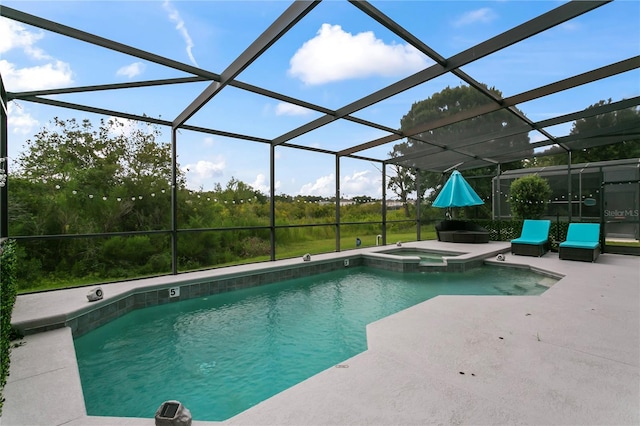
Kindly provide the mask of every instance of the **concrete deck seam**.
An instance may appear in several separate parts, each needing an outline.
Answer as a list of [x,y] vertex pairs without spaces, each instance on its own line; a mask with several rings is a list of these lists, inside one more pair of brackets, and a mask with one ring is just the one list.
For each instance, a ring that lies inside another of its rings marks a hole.
[[540,343],[571,351],[601,359],[619,364],[637,369],[640,373],[640,367],[629,363],[599,355],[595,354],[591,352],[583,351],[576,348],[563,345],[557,344],[552,343],[541,340]]
[[66,421],[62,423],[57,424],[56,426],[65,426],[63,425],[69,424],[78,420],[87,418],[88,416],[85,414]]
[[69,366],[64,366],[66,367],[61,367],[46,371],[36,374],[29,376],[24,377],[13,380],[9,380],[6,382],[16,383],[29,379],[30,379],[48,374],[62,370],[64,370],[70,368]]

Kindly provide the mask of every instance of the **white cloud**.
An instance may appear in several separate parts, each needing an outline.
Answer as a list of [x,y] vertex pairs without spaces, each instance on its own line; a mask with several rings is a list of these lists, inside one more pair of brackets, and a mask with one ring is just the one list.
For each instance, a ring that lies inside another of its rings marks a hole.
[[221,176],[225,167],[225,163],[223,159],[218,159],[218,161],[214,162],[202,160],[198,161],[195,166],[195,172],[200,176],[208,178],[215,176]]
[[333,173],[332,174],[318,178],[315,182],[304,184],[298,192],[299,195],[313,195],[318,196],[327,197],[335,195],[335,177]]
[[193,55],[192,51],[194,44],[185,25],[184,21],[181,17],[178,11],[172,5],[169,0],[165,0],[163,3],[163,8],[167,11],[169,15],[169,19],[176,24],[176,28],[184,40],[186,44],[186,48],[187,54],[192,63],[196,66],[198,65]]
[[194,164],[188,164],[182,167],[183,172],[186,174],[188,185],[191,188],[205,187],[208,188],[213,186],[209,180],[215,177],[222,176],[225,168],[226,164],[223,158],[219,157],[213,161],[201,160]]
[[[267,180],[264,174],[258,174],[254,182],[249,185],[255,190],[259,191],[264,194],[270,194],[270,184]],[[275,181],[275,189],[278,190],[281,185],[281,181]]]
[[332,25],[325,23],[321,27],[314,38],[304,43],[302,47],[294,54],[290,61],[289,75],[298,78],[307,84],[313,85],[336,81],[373,76],[394,76],[409,72],[415,72],[427,66],[427,58],[416,49],[409,45],[386,44],[381,40],[376,38],[373,32],[369,31],[354,35],[345,31],[338,25]]
[[8,91],[25,91],[69,86],[73,81],[71,69],[68,64],[61,61],[57,61],[43,65],[25,68],[16,68],[15,65],[5,60],[0,60],[0,72]]
[[483,8],[471,11],[464,14],[453,23],[453,27],[459,27],[468,25],[476,23],[489,23],[493,21],[497,18],[497,14],[493,10],[489,8]]
[[39,126],[39,122],[14,101],[8,103],[8,127],[12,133],[23,135],[33,134],[34,129]]
[[[370,170],[363,171],[354,171],[351,175],[343,176],[340,184],[342,196],[349,198],[361,195],[366,195],[377,198],[381,197],[381,175],[375,174]],[[331,197],[335,195],[335,176],[333,173],[328,175],[320,177],[314,182],[304,184],[298,192],[299,195],[313,195],[327,197]]]
[[283,115],[297,116],[302,115],[306,115],[312,113],[312,111],[306,108],[296,105],[288,103],[282,102],[276,106],[276,115],[280,116]]
[[44,37],[44,32],[31,32],[23,25],[15,21],[5,18],[0,18],[0,54],[5,53],[15,48],[21,49],[30,57],[38,60],[51,58],[46,53],[36,46],[37,41]]
[[37,46],[37,42],[44,37],[44,33],[30,31],[20,23],[4,18],[0,18],[0,54],[4,54],[14,49],[19,49],[33,61],[48,61],[48,63],[40,64],[29,67],[19,68],[14,64],[5,59],[0,60],[0,72],[6,87],[8,91],[25,91],[68,86],[73,81],[71,67],[66,63],[52,58]]
[[354,196],[362,195],[366,195],[377,198],[381,196],[381,176],[378,174],[372,174],[372,170],[366,170],[364,171],[354,172],[349,176],[345,176],[342,181],[341,186],[342,192],[350,198]]
[[141,74],[144,70],[145,66],[142,62],[136,62],[129,65],[122,67],[116,71],[116,75],[131,78]]

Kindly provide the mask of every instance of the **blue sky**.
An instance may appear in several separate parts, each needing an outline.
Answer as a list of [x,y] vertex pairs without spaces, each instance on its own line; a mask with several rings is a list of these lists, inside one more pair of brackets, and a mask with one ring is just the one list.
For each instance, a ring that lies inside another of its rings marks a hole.
[[[260,58],[238,76],[239,80],[335,110],[434,63],[345,1],[325,0]],[[2,1],[7,6],[219,74],[290,5],[284,1],[20,1]],[[462,68],[476,80],[498,88],[506,97],[640,54],[640,1],[619,0]],[[0,17],[0,71],[8,92],[183,77],[181,72],[12,21]],[[446,58],[563,4],[557,1],[372,1],[374,5]],[[269,146],[181,130],[178,139],[179,164],[185,170],[189,188],[207,190],[234,177],[267,194],[269,185]],[[321,115],[314,112],[228,86],[189,120],[189,124],[266,138],[275,138]],[[209,83],[58,96],[60,100],[174,120]],[[276,193],[331,196],[335,194],[334,156],[280,147],[276,148]],[[637,70],[518,106],[533,121],[578,111],[603,99],[619,100],[640,95],[640,74]],[[9,103],[9,156],[16,159],[23,143],[56,117],[98,120],[105,117],[19,101]],[[445,75],[353,114],[395,129],[413,104],[447,87],[463,84],[456,76]],[[387,135],[383,132],[349,122],[338,121],[290,141],[298,145],[338,150]],[[368,195],[380,198],[380,164],[343,158],[340,177],[343,196]],[[367,157],[385,159],[393,143],[359,153]],[[556,136],[567,135],[570,125],[547,129]],[[163,141],[170,141],[170,129],[163,129]],[[532,131],[531,141],[545,139]]]

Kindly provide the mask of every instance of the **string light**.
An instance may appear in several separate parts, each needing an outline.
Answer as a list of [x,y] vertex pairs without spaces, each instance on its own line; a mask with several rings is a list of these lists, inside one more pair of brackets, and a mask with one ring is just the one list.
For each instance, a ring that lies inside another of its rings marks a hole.
[[[190,196],[194,196],[203,201],[205,200],[209,202],[238,205],[242,205],[258,201],[258,196],[247,197],[246,199],[234,200],[220,200],[217,198],[205,197],[205,193],[199,193],[191,190],[187,192]],[[90,200],[97,199],[101,199],[106,202],[110,197],[106,195],[100,197],[93,194],[87,194],[83,195],[81,190],[73,189],[70,194],[85,196]],[[320,205],[328,202],[324,200],[319,200],[311,201],[298,198],[296,201],[300,203],[309,204],[318,204]],[[144,195],[140,195],[136,196],[130,196],[131,201],[142,200],[144,199]],[[52,186],[57,190],[64,190],[64,184],[56,184]],[[119,196],[114,198],[117,202],[121,202],[128,197],[126,197]],[[153,192],[149,194],[151,198],[155,198],[160,194]],[[47,183],[47,179],[40,179],[40,183]],[[164,194],[168,191],[164,189],[160,189],[160,193]],[[0,160],[0,173],[4,172],[3,171]],[[484,199],[487,200],[491,200],[490,196]],[[269,196],[264,198],[269,201]],[[38,182],[36,178],[33,182]],[[294,197],[286,197],[290,199]],[[28,174],[32,174],[30,171]],[[2,178],[0,175],[0,181]]]

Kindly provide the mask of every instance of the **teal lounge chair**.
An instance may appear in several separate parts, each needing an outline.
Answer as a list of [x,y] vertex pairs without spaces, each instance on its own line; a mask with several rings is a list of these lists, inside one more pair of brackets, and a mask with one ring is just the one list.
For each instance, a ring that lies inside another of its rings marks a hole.
[[590,262],[594,262],[600,254],[600,224],[594,223],[570,223],[567,234],[566,241],[559,244],[559,255],[560,259],[585,261]]
[[511,241],[511,253],[518,255],[538,256],[539,257],[545,254],[549,249],[549,240],[550,220],[536,220],[528,219],[524,221],[520,237]]

